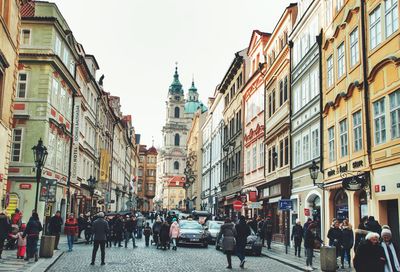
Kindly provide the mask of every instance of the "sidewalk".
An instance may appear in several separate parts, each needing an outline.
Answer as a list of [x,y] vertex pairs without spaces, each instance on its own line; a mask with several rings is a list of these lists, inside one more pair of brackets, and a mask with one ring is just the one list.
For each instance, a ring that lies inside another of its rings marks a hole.
[[[305,254],[304,247],[302,247],[301,256],[300,258],[295,256],[293,247],[288,247],[288,254],[285,253],[285,246],[282,244],[273,242],[271,246],[273,249],[269,250],[265,247],[263,248],[262,253],[267,256],[267,257],[287,265],[299,270],[300,271],[305,271],[306,263],[306,259]],[[322,271],[320,268],[320,256],[319,251],[315,250],[314,253],[313,263],[314,271]],[[346,268],[344,269],[338,269],[337,272],[351,272],[356,271],[353,269]]]
[[[62,250],[55,250],[52,258],[41,258],[36,262],[32,259],[28,262],[21,259],[16,259],[16,250],[4,250],[2,254],[2,259],[0,259],[0,272],[43,272],[47,270],[51,265],[53,265],[64,252],[66,250],[60,249]],[[66,238],[61,236],[60,245],[65,248],[64,243],[66,246]],[[40,243],[38,249],[38,251],[40,247]]]

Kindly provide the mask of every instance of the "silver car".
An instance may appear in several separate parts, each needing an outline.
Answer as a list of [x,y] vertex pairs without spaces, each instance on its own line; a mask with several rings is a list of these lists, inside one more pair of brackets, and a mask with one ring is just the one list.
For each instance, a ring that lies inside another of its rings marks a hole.
[[219,221],[207,221],[205,225],[205,230],[207,235],[208,243],[211,244],[215,244],[216,242],[217,237],[221,227],[224,223],[225,222]]

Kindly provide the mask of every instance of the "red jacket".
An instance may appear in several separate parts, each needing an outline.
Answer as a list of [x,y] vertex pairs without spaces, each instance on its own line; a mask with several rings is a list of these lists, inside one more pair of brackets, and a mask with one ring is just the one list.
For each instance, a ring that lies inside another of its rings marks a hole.
[[75,236],[78,234],[78,223],[76,219],[75,218],[69,219],[71,218],[68,218],[65,223],[64,228],[64,232],[66,235]]

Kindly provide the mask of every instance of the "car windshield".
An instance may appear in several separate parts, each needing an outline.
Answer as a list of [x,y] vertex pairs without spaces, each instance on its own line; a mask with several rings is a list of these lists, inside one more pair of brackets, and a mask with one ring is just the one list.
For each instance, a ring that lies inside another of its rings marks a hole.
[[195,229],[202,230],[202,226],[199,224],[195,222],[187,223],[189,222],[183,222],[185,223],[181,223],[180,226],[183,229]]
[[221,228],[222,223],[218,223],[212,222],[211,224],[210,222],[209,229],[213,229],[218,230]]

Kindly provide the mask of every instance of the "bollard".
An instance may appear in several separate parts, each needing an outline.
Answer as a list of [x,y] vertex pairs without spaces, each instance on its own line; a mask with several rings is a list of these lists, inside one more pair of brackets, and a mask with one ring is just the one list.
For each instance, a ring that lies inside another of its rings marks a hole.
[[326,246],[322,246],[320,249],[320,258],[321,270],[323,271],[330,272],[334,272],[337,270],[337,266],[336,249],[335,247]]
[[50,236],[42,235],[40,245],[40,249],[39,256],[42,258],[50,258],[53,256],[55,241],[55,236]]

